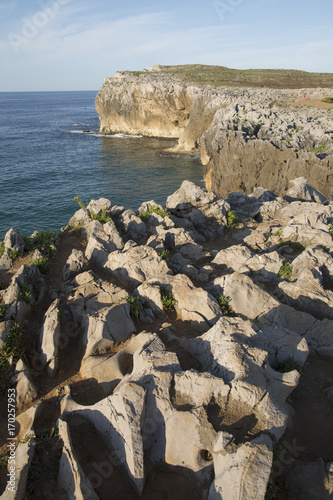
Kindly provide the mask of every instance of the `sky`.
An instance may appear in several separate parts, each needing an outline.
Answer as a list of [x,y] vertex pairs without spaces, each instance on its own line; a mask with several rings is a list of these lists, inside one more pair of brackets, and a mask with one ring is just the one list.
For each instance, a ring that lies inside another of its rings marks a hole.
[[154,65],[197,64],[220,65],[238,69],[261,68],[275,68],[296,69],[314,72],[333,72],[333,0],[184,0],[125,0],[116,2],[111,0],[0,0],[0,91],[98,90],[106,77],[113,76],[116,70],[140,70]]

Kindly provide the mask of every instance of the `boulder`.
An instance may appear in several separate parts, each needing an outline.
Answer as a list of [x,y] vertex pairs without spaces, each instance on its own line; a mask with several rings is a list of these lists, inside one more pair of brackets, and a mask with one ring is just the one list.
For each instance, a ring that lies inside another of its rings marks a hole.
[[146,225],[132,210],[125,210],[121,216],[121,224],[123,229],[130,238],[134,239],[134,240],[140,236],[145,235],[147,230]]
[[29,373],[29,371],[21,358],[16,365],[13,382],[15,379],[16,385],[16,398],[17,410],[20,411],[26,406],[30,406],[33,401],[38,398],[38,393]]
[[31,309],[31,307],[37,304],[42,300],[44,293],[44,280],[38,268],[34,265],[22,265],[13,277],[9,286],[5,291],[3,297],[4,303],[10,305],[5,317],[14,318],[17,322],[22,323]]
[[84,255],[82,251],[75,249],[73,249],[71,254],[67,260],[65,265],[63,269],[63,276],[64,280],[71,279],[77,274],[82,272],[87,268],[88,262]]
[[102,267],[107,260],[110,253],[123,248],[124,244],[113,221],[110,221],[103,224],[97,220],[89,222],[86,226],[87,235],[88,241],[85,253],[86,258],[92,263],[98,266]]
[[285,198],[295,200],[295,199],[303,201],[312,201],[318,203],[327,203],[327,199],[317,190],[310,185],[308,180],[304,177],[299,177],[288,182],[291,186],[286,193]]
[[58,479],[58,483],[66,492],[70,500],[98,500],[99,498],[96,494],[89,480],[84,473],[82,468],[76,456],[72,443],[69,426],[65,420],[59,418],[58,425],[59,435],[63,443],[62,453],[59,466]]
[[210,488],[209,493],[208,500],[232,499],[235,500],[265,498],[273,457],[272,442],[269,436],[263,434],[251,442],[242,444],[234,453],[225,453],[225,449],[214,451],[214,464],[215,478]]
[[216,232],[222,236],[224,227],[227,223],[227,219],[226,215],[231,206],[226,201],[220,198],[214,193],[201,188],[186,179],[178,190],[167,198],[166,206],[169,211],[177,217],[188,219],[194,226],[197,231],[205,236],[210,237]]
[[59,363],[59,354],[61,334],[60,317],[60,309],[59,311],[60,303],[58,298],[51,305],[45,314],[39,338],[40,356],[41,366],[47,366],[47,371],[50,376],[54,376],[57,371]]
[[322,276],[320,272],[316,272],[316,269],[311,270],[305,269],[301,273],[296,281],[292,282],[284,281],[278,285],[278,287],[281,293],[281,300],[298,310],[310,313],[317,318],[322,319],[327,318],[333,320],[333,291],[324,289],[322,285]]
[[172,295],[175,300],[174,307],[178,318],[184,321],[188,321],[200,330],[204,331],[215,323],[222,315],[221,310],[216,300],[211,295],[201,288],[195,287],[189,278],[184,275],[179,274],[175,276],[165,276],[159,279],[145,281],[142,286],[138,288],[138,292],[143,298],[143,302],[147,301],[150,308],[158,315],[162,315],[163,300],[161,303],[161,292],[158,294],[158,288]]
[[107,262],[105,263],[104,268],[120,279],[134,286],[137,286],[146,281],[153,278],[157,279],[165,275],[172,274],[166,263],[157,253],[153,248],[143,245],[141,246],[132,246],[128,248],[124,248],[123,252],[117,251],[113,252],[108,258]]
[[16,230],[12,228],[6,233],[4,240],[4,245],[5,253],[8,253],[7,254],[11,251],[18,252],[22,254],[23,254],[25,246],[24,240],[23,239],[20,233]]

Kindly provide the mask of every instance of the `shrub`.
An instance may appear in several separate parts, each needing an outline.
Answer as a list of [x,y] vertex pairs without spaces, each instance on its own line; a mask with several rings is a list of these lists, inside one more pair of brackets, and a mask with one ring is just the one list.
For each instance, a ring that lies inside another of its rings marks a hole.
[[165,260],[167,264],[169,264],[170,258],[170,251],[168,250],[164,250],[160,252],[158,252],[158,255],[164,260]]
[[278,275],[288,281],[291,281],[292,269],[291,264],[291,260],[285,259],[283,260],[283,264],[280,269],[278,273]]
[[30,304],[31,296],[31,291],[29,285],[25,284],[27,283],[22,283],[20,293],[20,300],[24,301],[25,303]]
[[253,318],[255,319],[251,319],[251,322],[255,325],[261,330],[262,330],[262,325],[259,319],[257,318]]
[[295,252],[299,252],[300,253],[304,251],[306,247],[298,242],[294,242],[289,240],[287,241],[282,241],[276,246],[279,248],[285,245],[287,245],[292,248]]
[[112,220],[112,218],[107,215],[106,212],[105,208],[103,208],[100,215],[96,215],[93,211],[94,210],[90,209],[90,216],[92,220],[97,220],[103,224]]
[[41,273],[45,274],[48,272],[49,268],[49,260],[46,258],[41,258],[43,259],[39,259],[31,260],[31,264],[36,266],[39,270]]
[[227,297],[222,294],[216,297],[216,299],[221,308],[223,315],[224,316],[228,316],[232,317],[236,316],[236,315],[229,303],[231,299],[230,297]]
[[8,373],[9,367],[9,361],[11,357],[13,359],[13,363],[17,363],[21,356],[21,347],[22,333],[21,326],[17,322],[12,322],[8,332],[6,336],[5,341],[3,346],[0,350],[0,378],[1,382],[0,391],[2,393],[7,390],[9,386],[10,378]]
[[9,454],[8,453],[0,457],[0,469],[5,469],[7,466],[9,458]]
[[6,313],[8,309],[9,305],[8,305],[4,303],[0,303],[0,322],[4,320]]
[[140,297],[136,296],[128,296],[124,299],[130,304],[130,315],[132,319],[137,319],[138,316],[141,308],[140,303]]
[[51,256],[54,254],[56,249],[54,245],[56,234],[53,230],[48,232],[44,231],[35,231],[32,236],[28,237],[23,237],[25,245],[25,250],[28,252],[38,249],[38,250]]
[[229,210],[226,215],[227,219],[227,228],[231,228],[236,226],[237,222],[237,217],[234,210]]
[[314,147],[310,148],[310,152],[313,152],[315,154],[319,154],[324,153],[325,149],[326,149],[326,145],[325,144],[321,144],[316,147]]
[[0,242],[0,259],[4,253],[4,243],[2,242]]
[[14,260],[21,256],[21,252],[19,251],[10,250],[8,254],[9,258]]
[[169,215],[168,214],[167,210],[163,209],[161,209],[157,206],[155,205],[151,205],[148,209],[148,211],[141,211],[138,216],[140,217],[142,221],[147,222],[152,214],[155,213],[161,216],[161,217],[165,217]]
[[160,287],[161,296],[163,305],[163,309],[166,311],[170,311],[175,310],[175,307],[176,301],[172,293],[167,291],[164,287]]
[[281,373],[284,373],[296,370],[301,374],[304,372],[304,368],[297,362],[292,358],[290,356],[288,359],[284,361],[279,363],[273,367],[274,370]]
[[328,103],[332,103],[333,105],[333,97],[326,97],[322,99],[321,102]]

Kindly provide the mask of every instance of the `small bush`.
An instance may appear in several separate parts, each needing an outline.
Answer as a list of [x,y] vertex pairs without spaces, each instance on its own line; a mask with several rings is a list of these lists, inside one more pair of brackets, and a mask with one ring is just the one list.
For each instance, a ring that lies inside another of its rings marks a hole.
[[10,250],[8,254],[9,258],[13,260],[17,259],[17,258],[21,257],[21,252],[19,251]]
[[287,281],[291,281],[292,272],[291,261],[292,260],[284,259],[283,262],[283,264],[280,269],[278,273],[279,276]]
[[222,295],[217,296],[216,299],[221,308],[223,315],[224,316],[228,316],[232,317],[236,316],[236,315],[229,303],[231,299],[230,297],[227,297],[221,294]]
[[0,303],[0,322],[4,320],[6,313],[8,309],[9,305],[8,305],[4,303]]
[[112,218],[107,215],[106,212],[105,208],[103,208],[100,215],[96,215],[93,211],[94,210],[90,209],[90,216],[92,220],[97,220],[103,224],[104,224],[112,220]]
[[23,444],[29,441],[30,441],[30,440],[33,436],[33,434],[29,434],[31,433],[28,434],[19,442]]
[[13,321],[6,336],[5,341],[3,346],[0,350],[0,377],[1,383],[0,388],[0,392],[3,393],[8,389],[10,380],[8,372],[9,368],[9,361],[12,356],[13,360],[13,363],[17,363],[21,356],[21,348],[22,332],[20,324]]
[[269,108],[273,108],[275,106],[279,107],[283,106],[278,102],[279,101],[273,100],[269,103]]
[[321,102],[333,104],[333,97],[326,97],[322,99]]
[[140,217],[142,221],[147,222],[152,214],[155,213],[159,215],[164,218],[164,217],[168,216],[168,214],[167,210],[163,209],[161,209],[157,206],[155,205],[153,205],[149,207],[148,211],[141,211],[138,216]]
[[137,319],[138,316],[140,311],[140,297],[136,296],[128,296],[124,299],[130,304],[130,315],[132,319]]
[[257,318],[253,318],[255,319],[251,319],[251,322],[255,325],[261,330],[262,330],[262,325],[259,319]]
[[20,293],[20,300],[24,301],[25,303],[30,304],[31,296],[31,291],[29,285],[25,284],[27,283],[22,283]]
[[279,363],[273,367],[274,370],[281,373],[286,373],[291,371],[296,370],[301,374],[304,372],[304,368],[297,362],[292,358],[290,356],[288,359],[284,361]]
[[7,466],[9,458],[9,454],[6,454],[0,457],[0,469],[5,469]]
[[164,287],[160,287],[161,296],[163,305],[163,309],[166,311],[170,311],[175,310],[176,301],[172,293],[167,291]]
[[54,243],[57,234],[53,231],[45,232],[47,231],[36,231],[32,236],[28,237],[23,237],[25,245],[25,251],[30,252],[36,250],[36,249],[50,256],[53,256],[56,250]]
[[36,266],[39,270],[41,273],[45,274],[48,272],[49,268],[49,260],[46,258],[42,258],[44,259],[39,259],[31,260],[31,264]]
[[0,242],[0,259],[4,253],[4,243],[2,242]]
[[237,217],[234,210],[229,210],[226,215],[227,219],[227,228],[232,228],[236,226],[237,222]]
[[325,149],[326,149],[326,145],[325,144],[321,144],[316,147],[314,147],[310,148],[310,152],[313,152],[315,154],[319,154],[324,153]]
[[300,253],[304,251],[306,247],[298,242],[294,242],[289,240],[290,241],[282,241],[276,246],[279,248],[285,245],[287,245],[292,248],[295,252],[299,252]]
[[163,250],[162,252],[158,252],[158,254],[162,259],[166,261],[167,264],[169,264],[170,258],[170,251],[168,250]]
[[272,232],[272,236],[276,236],[281,237],[283,232],[283,231],[284,230],[280,229],[278,230],[273,233]]

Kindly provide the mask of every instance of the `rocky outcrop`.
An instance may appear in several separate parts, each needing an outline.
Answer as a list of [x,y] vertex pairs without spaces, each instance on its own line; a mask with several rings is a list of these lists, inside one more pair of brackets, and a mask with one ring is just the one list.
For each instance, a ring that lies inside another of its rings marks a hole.
[[179,143],[172,152],[193,153],[201,156],[205,174],[206,187],[225,197],[233,191],[241,191],[249,194],[257,186],[265,186],[283,195],[288,188],[288,182],[297,177],[305,176],[315,188],[331,199],[333,195],[332,186],[333,173],[332,168],[333,145],[332,140],[332,121],[327,111],[322,109],[297,107],[290,104],[301,98],[306,91],[307,98],[319,98],[324,89],[287,90],[199,86],[182,80],[161,71],[156,74],[149,72],[138,75],[130,72],[117,73],[114,78],[106,78],[96,98],[96,109],[100,117],[100,132],[104,134],[122,133],[177,138]]
[[[3,364],[0,382],[16,388],[20,439],[31,425],[36,435],[28,446],[21,442],[16,450],[22,466],[18,471],[17,482],[21,497],[37,485],[36,463],[40,465],[42,481],[61,498],[105,498],[113,490],[118,498],[151,500],[157,497],[151,484],[157,480],[156,492],[161,490],[162,479],[166,473],[165,498],[173,498],[181,483],[180,498],[243,500],[250,498],[265,499],[267,486],[274,482],[274,451],[287,441],[298,406],[292,404],[293,393],[302,384],[301,373],[306,372],[310,358],[331,366],[333,359],[332,279],[333,275],[332,236],[333,206],[303,178],[294,180],[285,198],[259,186],[252,194],[232,193],[227,200],[186,180],[168,199],[166,210],[152,201],[144,203],[137,212],[127,211],[104,199],[92,201],[89,210],[78,210],[61,237],[74,238],[70,228],[80,228],[81,241],[86,239],[85,252],[67,249],[61,263],[58,289],[49,294],[50,276],[43,279],[35,266],[21,266],[6,290],[0,292],[0,346]],[[279,480],[294,499],[307,495],[311,488],[306,477],[317,483],[312,494],[328,500],[332,493],[332,461],[327,455],[315,461],[306,455],[283,462],[284,475]],[[331,409],[333,379],[323,376],[321,407]],[[22,319],[25,353],[20,352],[11,332],[11,324]],[[31,302],[24,315],[18,314],[23,297]],[[35,317],[36,307],[44,307],[39,329]],[[307,404],[311,409],[313,392],[307,392]],[[35,407],[29,408],[40,394],[41,398]],[[51,478],[44,470],[56,471]]]

